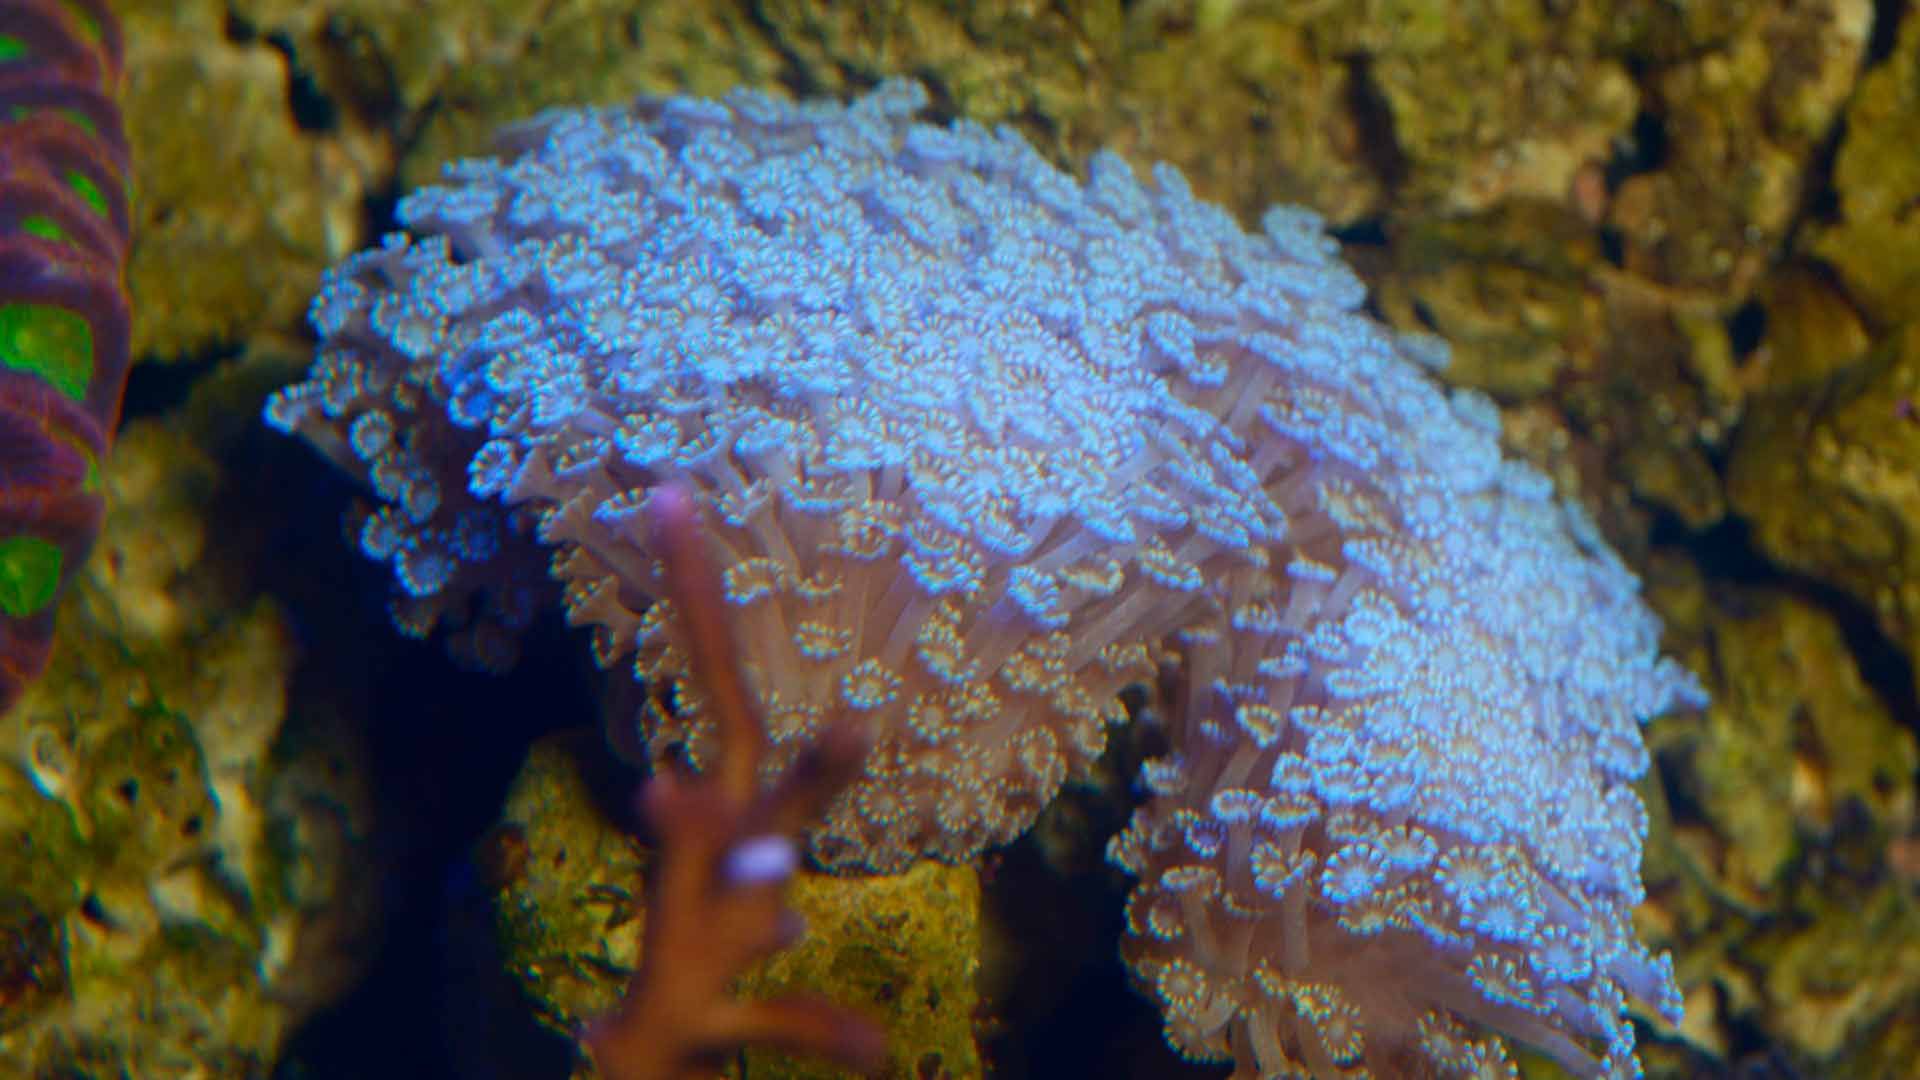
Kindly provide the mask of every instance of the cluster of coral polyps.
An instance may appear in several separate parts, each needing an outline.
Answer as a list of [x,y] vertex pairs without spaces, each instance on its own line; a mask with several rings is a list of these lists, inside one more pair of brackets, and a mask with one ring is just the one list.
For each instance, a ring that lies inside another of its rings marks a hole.
[[[1543,480],[1507,465],[1494,482],[1463,490],[1414,463],[1288,504],[1295,528],[1324,538],[1294,553],[1265,588],[1235,600],[1189,655],[1183,698],[1171,709],[1173,754],[1143,767],[1151,798],[1109,848],[1113,860],[1142,879],[1129,899],[1127,958],[1163,1003],[1173,1044],[1202,1058],[1250,1048],[1264,1069],[1305,1065],[1317,1076],[1420,1075],[1425,1061],[1444,1075],[1494,1075],[1508,1068],[1500,1043],[1471,1036],[1457,1018],[1526,1040],[1580,1075],[1634,1074],[1633,1031],[1620,1015],[1627,996],[1676,1021],[1680,1010],[1668,956],[1654,961],[1634,936],[1629,912],[1644,896],[1638,871],[1647,815],[1631,784],[1648,766],[1633,718],[1666,706],[1683,683],[1652,659],[1656,627],[1640,607],[1633,581],[1592,538],[1578,546]],[[1419,510],[1419,491],[1447,492]]]
[[895,869],[924,854],[957,860],[1012,836],[1101,748],[1121,687],[1170,673],[1172,755],[1146,766],[1153,798],[1114,846],[1114,858],[1139,876],[1128,955],[1164,1007],[1175,1046],[1262,1075],[1451,1072],[1508,1067],[1494,1031],[1521,1037],[1589,1076],[1634,1071],[1628,999],[1677,1019],[1672,975],[1629,932],[1645,817],[1629,783],[1646,768],[1637,722],[1699,694],[1685,674],[1657,657],[1657,628],[1630,573],[1537,472],[1501,458],[1493,406],[1430,381],[1440,345],[1397,336],[1357,312],[1364,293],[1310,213],[1276,208],[1252,236],[1161,166],[1148,187],[1116,156],[1096,155],[1083,183],[1056,170],[1012,132],[915,124],[920,88],[894,83],[851,105],[793,105],[750,93],[548,114],[502,136],[503,160],[467,161],[399,206],[407,230],[333,272],[312,311],[323,344],[310,378],[276,397],[268,415],[366,477],[386,504],[363,525],[361,546],[396,569],[404,627],[462,619],[477,643],[525,614],[524,528],[548,546],[573,619],[596,626],[603,661],[632,652],[655,697],[639,721],[654,753],[703,760],[711,737],[640,510],[662,481],[682,482],[701,497],[751,676],[767,707],[778,771],[830,715],[864,714],[879,740],[866,771],[811,840],[828,867]]

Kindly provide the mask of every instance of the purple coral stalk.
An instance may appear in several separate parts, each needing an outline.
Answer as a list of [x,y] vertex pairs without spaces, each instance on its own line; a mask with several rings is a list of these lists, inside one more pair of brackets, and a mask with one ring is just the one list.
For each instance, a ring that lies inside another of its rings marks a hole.
[[99,468],[117,422],[129,361],[129,311],[122,279],[128,243],[127,151],[115,98],[121,74],[120,27],[102,0],[0,0],[0,713],[45,666],[53,634],[53,614],[61,588],[82,563],[100,527],[102,511]]
[[1632,1071],[1628,1000],[1674,1016],[1672,973],[1630,934],[1645,816],[1629,785],[1647,767],[1637,723],[1699,696],[1690,678],[1657,655],[1657,627],[1629,571],[1537,472],[1502,458],[1492,403],[1432,383],[1444,347],[1394,333],[1358,312],[1365,292],[1310,212],[1275,208],[1252,236],[1163,165],[1146,185],[1115,155],[1095,155],[1082,182],[1055,170],[1012,131],[915,123],[925,92],[892,82],[853,105],[793,105],[752,93],[548,114],[503,136],[504,160],[464,162],[399,206],[407,232],[339,267],[313,305],[322,351],[310,379],[275,398],[268,415],[363,474],[389,505],[362,530],[362,547],[394,566],[415,625],[460,608],[520,525],[551,547],[571,618],[595,626],[604,662],[631,654],[655,701],[637,720],[655,755],[715,761],[716,704],[692,673],[690,627],[674,608],[641,510],[663,482],[693,491],[773,744],[763,771],[781,776],[833,721],[855,717],[876,739],[863,773],[811,834],[811,854],[835,869],[895,869],[926,855],[958,860],[1018,834],[1065,780],[1099,755],[1122,688],[1171,667],[1187,688],[1169,704],[1175,753],[1146,768],[1153,796],[1111,854],[1137,876],[1127,953],[1185,1053],[1236,1060],[1243,1075],[1410,1075],[1507,1068],[1501,1034],[1531,1042],[1586,1076]]

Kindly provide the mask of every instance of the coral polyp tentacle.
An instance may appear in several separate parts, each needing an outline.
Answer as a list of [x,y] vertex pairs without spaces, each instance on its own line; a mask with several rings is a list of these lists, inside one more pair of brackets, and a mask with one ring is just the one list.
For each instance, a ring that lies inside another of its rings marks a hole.
[[8,708],[44,665],[51,642],[54,603],[98,534],[103,509],[99,467],[117,422],[129,363],[129,307],[123,279],[130,227],[127,148],[115,99],[123,65],[119,28],[103,0],[0,0],[0,712]]

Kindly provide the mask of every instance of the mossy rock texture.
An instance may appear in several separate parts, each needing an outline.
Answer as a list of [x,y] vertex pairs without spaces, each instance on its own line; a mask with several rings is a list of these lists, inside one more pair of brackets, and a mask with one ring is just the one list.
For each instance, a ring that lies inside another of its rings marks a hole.
[[[639,960],[640,931],[646,905],[644,875],[649,852],[605,817],[583,773],[582,753],[605,753],[574,734],[544,738],[533,747],[508,797],[500,822],[482,850],[494,879],[496,920],[506,962],[543,1022],[571,1039],[586,1020],[612,1009]],[[803,871],[791,885],[791,905],[806,923],[806,937],[740,978],[737,991],[749,999],[817,993],[872,1016],[887,1029],[889,1057],[884,1076],[905,1078],[976,1077],[983,1071],[971,1027],[978,1000],[974,979],[979,953],[979,885],[974,869],[923,862],[896,876],[839,877]],[[755,1048],[730,1067],[727,1076],[822,1078],[849,1075],[830,1066]]]

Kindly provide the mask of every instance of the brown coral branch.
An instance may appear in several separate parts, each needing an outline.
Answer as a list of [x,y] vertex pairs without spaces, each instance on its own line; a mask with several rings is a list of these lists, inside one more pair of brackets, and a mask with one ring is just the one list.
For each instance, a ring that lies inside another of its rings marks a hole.
[[698,778],[661,773],[642,792],[642,807],[658,835],[659,855],[638,969],[619,1008],[588,1030],[585,1042],[606,1080],[661,1080],[710,1074],[721,1057],[752,1044],[817,1055],[866,1071],[878,1066],[884,1053],[884,1039],[872,1023],[821,998],[792,998],[752,1003],[732,998],[729,985],[748,965],[791,942],[800,932],[798,919],[783,901],[784,884],[799,860],[791,834],[814,817],[858,772],[867,747],[863,734],[843,724],[831,729],[808,755],[772,789],[761,791],[757,776],[768,738],[741,674],[717,576],[704,552],[691,497],[678,488],[664,488],[650,498],[649,513],[663,556],[672,604],[686,633],[695,678],[719,727],[721,754],[716,766]]

